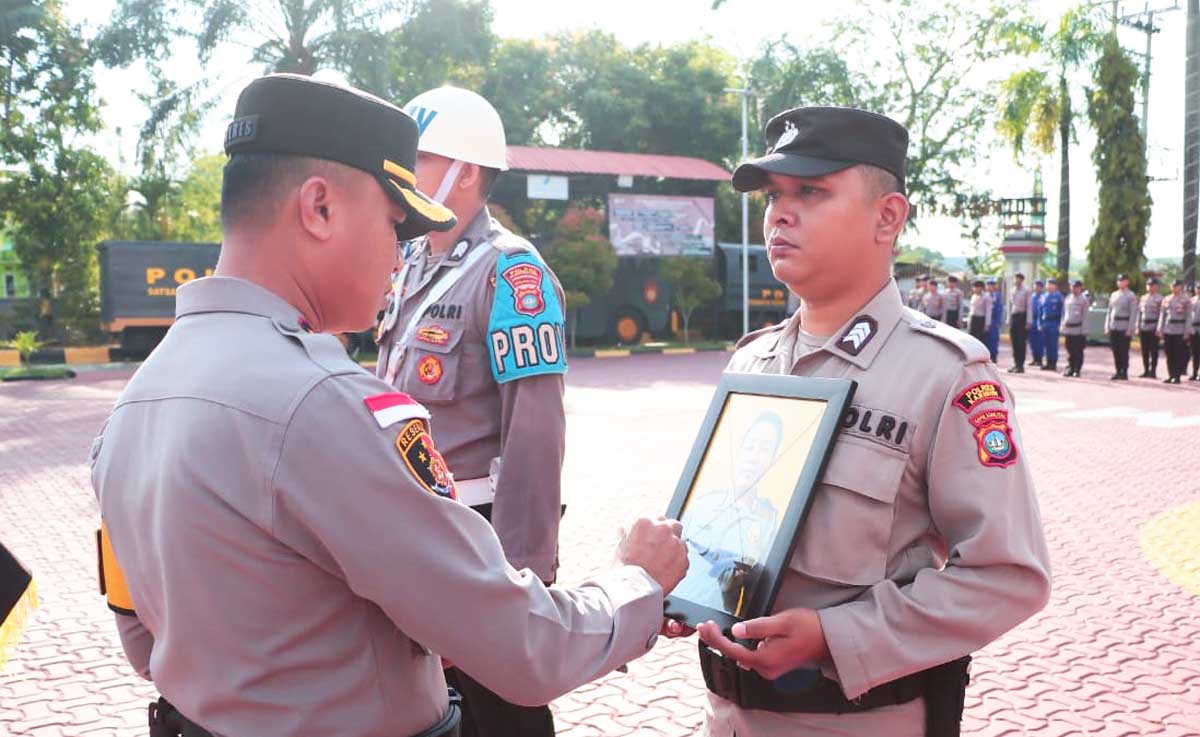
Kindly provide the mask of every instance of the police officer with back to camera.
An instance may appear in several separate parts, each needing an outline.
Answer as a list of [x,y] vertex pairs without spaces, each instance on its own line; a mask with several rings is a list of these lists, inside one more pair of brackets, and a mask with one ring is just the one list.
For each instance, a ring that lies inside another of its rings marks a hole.
[[1175,279],[1172,285],[1172,293],[1164,300],[1160,313],[1158,332],[1163,340],[1168,366],[1168,377],[1163,383],[1179,384],[1187,368],[1188,352],[1186,337],[1191,310],[1191,301],[1188,295],[1184,292],[1182,279]]
[[956,328],[961,327],[960,319],[963,296],[962,292],[959,286],[959,281],[958,277],[952,275],[947,277],[947,290],[945,294],[945,323]]
[[1191,356],[1192,372],[1188,381],[1200,381],[1200,282],[1193,286],[1193,298],[1191,302],[1191,306],[1188,330],[1188,342]]
[[892,120],[870,112],[843,108],[798,108],[773,117],[766,127],[767,155],[740,165],[732,176],[735,190],[766,192],[764,235],[774,275],[802,298],[801,308],[788,323],[743,337],[728,367],[729,371],[855,379],[855,399],[813,499],[771,614],[734,625],[733,636],[758,642],[756,649],[729,639],[712,622],[701,625],[701,665],[710,694],[707,727],[709,735],[958,735],[969,655],[1041,609],[1049,593],[1048,556],[1029,468],[1022,456],[1011,396],[978,340],[905,307],[892,280],[893,245],[910,212],[903,188],[908,132]]
[[1082,281],[1077,280],[1072,283],[1072,293],[1064,300],[1061,331],[1064,337],[1064,344],[1068,354],[1068,368],[1062,375],[1069,377],[1079,377],[1084,360],[1088,328],[1087,323],[1090,300],[1084,295]]
[[1138,301],[1136,295],[1129,288],[1130,280],[1126,274],[1118,274],[1116,279],[1117,289],[1110,295],[1105,324],[1105,332],[1109,337],[1110,345],[1116,370],[1110,380],[1128,380],[1128,368],[1131,339],[1135,329],[1138,310]]
[[1030,297],[1030,310],[1028,344],[1033,358],[1031,365],[1041,367],[1044,362],[1044,343],[1039,316],[1042,302],[1045,295],[1045,282],[1041,279],[1035,279],[1034,284],[1034,289]]
[[513,569],[486,521],[456,499],[454,482],[430,434],[428,409],[352,363],[331,332],[364,329],[381,308],[400,240],[454,227],[454,215],[414,189],[417,124],[396,107],[358,91],[289,74],[256,79],[241,94],[227,136],[222,201],[224,240],[216,276],[192,281],[177,291],[177,321],[126,387],[92,447],[92,476],[104,522],[104,571],[126,655],[142,676],[153,680],[164,699],[152,706],[152,735],[358,736],[458,734],[458,708],[449,702],[440,654],[516,703],[542,704],[648,651],[661,628],[663,598],[687,569],[677,525],[640,519],[618,547],[617,566],[572,589],[547,588],[532,572]]
[[1159,339],[1158,326],[1164,297],[1159,293],[1160,285],[1158,278],[1151,277],[1147,283],[1147,293],[1140,299],[1138,318],[1138,332],[1144,370],[1139,378],[1157,378],[1157,368],[1159,357]]
[[1063,296],[1058,290],[1056,278],[1049,278],[1046,282],[1047,291],[1040,302],[1038,318],[1043,341],[1045,360],[1040,369],[1051,371],[1057,370],[1057,362],[1059,346],[1058,341],[1060,325],[1062,320],[1064,300]]
[[[535,248],[491,217],[485,202],[496,179],[507,168],[505,131],[498,113],[486,99],[468,90],[447,86],[421,93],[403,107],[421,126],[416,167],[417,184],[457,215],[459,225],[410,244],[410,252],[393,285],[390,304],[378,329],[380,351],[377,375],[429,407],[443,452],[461,499],[491,521],[512,566],[528,569],[548,584],[555,580],[561,497],[560,480],[565,444],[564,376],[567,361],[562,336],[565,299],[560,284]],[[455,667],[446,676],[464,698],[464,735],[554,735],[553,717],[548,706],[527,707],[508,703]]]
[[1031,293],[1024,285],[1025,276],[1021,273],[1017,273],[1014,278],[1014,287],[1010,300],[1010,337],[1013,354],[1014,365],[1009,369],[1009,373],[1024,373],[1024,369],[1030,313],[1030,305]]

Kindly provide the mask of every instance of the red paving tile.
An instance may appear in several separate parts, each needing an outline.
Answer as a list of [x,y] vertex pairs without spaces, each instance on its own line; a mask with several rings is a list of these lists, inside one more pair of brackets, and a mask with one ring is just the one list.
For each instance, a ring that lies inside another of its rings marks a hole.
[[[1143,557],[1138,539],[1142,525],[1164,510],[1200,499],[1194,468],[1161,460],[1193,457],[1200,419],[1200,386],[1169,387],[1147,381],[1107,382],[1112,365],[1106,350],[1090,348],[1082,380],[1069,380],[1040,371],[1006,377],[1018,403],[1024,459],[1034,470],[1055,572],[1055,592],[1045,612],[977,655],[963,734],[987,736],[1157,735],[1200,736],[1200,610],[1196,597],[1170,581]],[[152,688],[129,671],[110,619],[95,591],[92,537],[96,514],[85,463],[89,442],[129,373],[86,374],[72,384],[0,385],[0,537],[35,569],[43,604],[0,678],[0,734],[45,737],[88,735],[142,736]],[[561,579],[576,582],[609,556],[617,525],[639,514],[656,514],[665,509],[725,355],[702,354],[575,361],[568,379],[569,437],[564,487],[570,511],[563,523]],[[694,734],[703,722],[704,691],[695,662],[694,640],[665,642],[623,674],[612,674],[555,702],[560,734],[573,737]],[[1128,410],[1067,416],[1115,407]]]

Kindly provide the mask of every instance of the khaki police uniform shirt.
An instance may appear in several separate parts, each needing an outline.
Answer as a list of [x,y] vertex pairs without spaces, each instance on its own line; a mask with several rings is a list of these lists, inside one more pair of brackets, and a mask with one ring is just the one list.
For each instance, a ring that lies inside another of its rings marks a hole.
[[1138,312],[1138,301],[1136,295],[1130,290],[1115,290],[1110,296],[1109,306],[1106,316],[1105,333],[1114,332],[1124,332],[1131,336],[1136,332],[1136,320]]
[[1155,332],[1160,318],[1161,310],[1164,298],[1162,294],[1150,294],[1148,293],[1142,296],[1139,307],[1138,330],[1142,332]]
[[1082,295],[1069,294],[1064,300],[1060,332],[1064,335],[1088,335],[1088,313],[1090,306],[1090,301]]
[[1194,296],[1191,301],[1191,306],[1189,326],[1189,334],[1195,333],[1200,335],[1200,296]]
[[984,330],[990,328],[991,322],[991,299],[986,293],[974,294],[970,297],[968,319],[980,316],[984,317]]
[[[386,316],[379,342],[379,360],[376,373],[429,408],[438,443],[456,480],[490,479],[495,492],[491,520],[513,567],[530,569],[546,582],[555,578],[561,497],[561,471],[565,449],[564,379],[566,361],[560,314],[549,320],[545,312],[530,319],[530,326],[539,327],[526,351],[515,341],[508,341],[510,371],[524,371],[522,378],[497,383],[492,364],[496,348],[490,328],[497,291],[497,263],[502,256],[535,260],[553,287],[553,295],[539,295],[545,306],[556,297],[559,307],[565,304],[561,286],[531,244],[504,229],[484,208],[464,231],[456,245],[434,267],[426,269],[427,250],[421,240],[408,259],[407,283],[402,285],[398,313],[389,328]],[[454,284],[425,310],[409,343],[403,346],[403,335],[436,284],[454,277]],[[526,364],[518,369],[513,360]]]
[[1184,293],[1177,295],[1171,294],[1164,300],[1159,319],[1158,331],[1164,335],[1185,335],[1188,331],[1188,323],[1191,310],[1191,299]]
[[961,306],[962,298],[962,291],[956,287],[949,287],[945,293],[945,311],[959,311]]
[[915,286],[909,292],[907,300],[907,304],[910,308],[920,310],[923,303],[924,296],[926,295],[927,291],[926,287],[922,286]]
[[[831,657],[821,670],[839,682],[846,697],[852,699],[881,684],[975,652],[1040,610],[1048,598],[1050,583],[1049,559],[1030,469],[1013,411],[1015,402],[980,343],[969,335],[904,308],[889,284],[819,349],[791,361],[799,327],[799,314],[787,324],[744,337],[728,367],[728,371],[853,379],[859,384],[783,579],[774,611],[803,606],[818,610]],[[776,714],[741,710],[710,694],[719,733],[758,734],[821,734],[834,721],[849,734],[920,734],[920,708],[894,707],[909,723],[872,726],[879,715]]]
[[928,316],[938,319],[943,319],[945,312],[945,296],[939,292],[929,292],[924,296],[921,308],[921,311]]
[[570,590],[545,587],[534,575],[508,566],[497,538],[480,515],[449,497],[418,404],[376,413],[366,400],[394,390],[350,361],[335,337],[303,333],[296,309],[254,283],[214,276],[197,280],[178,289],[176,323],[124,390],[93,447],[93,485],[138,617],[116,615],[130,660],[183,714],[219,736],[407,737],[433,725],[448,707],[440,654],[511,702],[540,705],[642,654],[655,643],[664,599],[660,588],[640,567],[617,567]]
[[1027,326],[1032,325],[1032,320],[1030,308],[1031,300],[1031,291],[1023,286],[1019,287],[1014,287],[1008,304],[1010,325],[1015,323],[1018,320],[1024,320]]

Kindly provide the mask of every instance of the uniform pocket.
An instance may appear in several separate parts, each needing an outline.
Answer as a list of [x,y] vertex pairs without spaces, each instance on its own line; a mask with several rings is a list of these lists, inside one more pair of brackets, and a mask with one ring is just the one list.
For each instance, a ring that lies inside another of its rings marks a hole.
[[427,320],[419,326],[405,355],[401,387],[403,391],[421,402],[436,403],[447,403],[454,400],[459,377],[462,351],[460,346],[464,331],[461,325],[444,328]]
[[822,481],[815,490],[809,515],[802,527],[790,567],[808,577],[855,586],[873,585],[885,578],[894,513],[894,506],[908,460],[907,455],[844,435],[838,440]]

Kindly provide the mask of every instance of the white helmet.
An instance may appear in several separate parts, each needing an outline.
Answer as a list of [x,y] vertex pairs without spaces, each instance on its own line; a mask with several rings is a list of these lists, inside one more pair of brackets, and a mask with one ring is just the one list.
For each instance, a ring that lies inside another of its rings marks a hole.
[[471,91],[451,86],[443,86],[420,94],[404,105],[404,111],[415,119],[420,131],[418,150],[443,156],[452,159],[500,170],[507,170],[506,141],[503,125],[499,115],[491,104],[481,96]]

